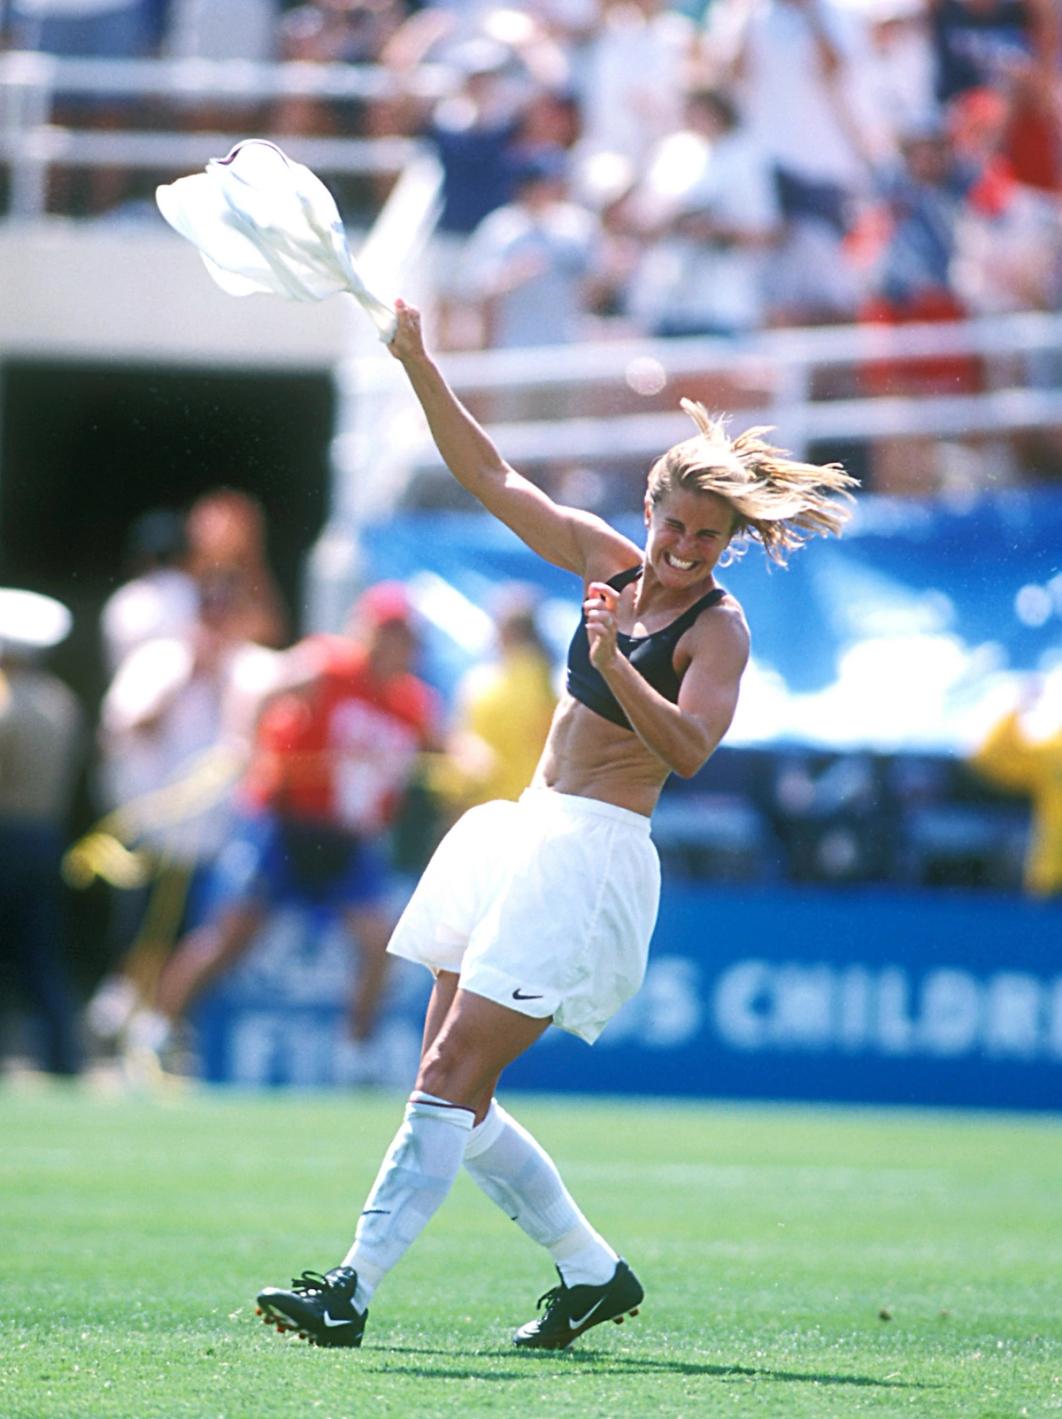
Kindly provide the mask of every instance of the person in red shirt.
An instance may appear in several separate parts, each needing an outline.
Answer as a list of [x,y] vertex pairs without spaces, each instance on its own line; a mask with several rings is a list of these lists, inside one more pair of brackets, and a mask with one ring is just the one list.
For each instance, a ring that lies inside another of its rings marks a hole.
[[167,964],[159,983],[156,1012],[133,1031],[133,1046],[157,1054],[165,1050],[173,1030],[205,988],[241,959],[273,909],[294,904],[342,913],[361,954],[351,1014],[351,1032],[356,1045],[367,1043],[373,1033],[386,969],[386,947],[393,920],[388,905],[389,869],[383,840],[393,822],[421,752],[435,745],[438,713],[434,692],[411,671],[418,640],[409,597],[400,583],[378,583],[360,597],[345,635],[312,635],[291,650],[284,689],[271,698],[260,716],[253,755],[240,792],[237,828],[214,864],[211,898],[215,908],[206,923],[185,938]]

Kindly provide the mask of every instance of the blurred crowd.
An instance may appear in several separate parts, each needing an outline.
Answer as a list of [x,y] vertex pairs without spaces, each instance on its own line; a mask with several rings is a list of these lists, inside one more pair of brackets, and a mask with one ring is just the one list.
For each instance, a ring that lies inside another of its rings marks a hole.
[[[430,5],[391,0],[7,0],[6,43],[85,55],[163,55],[381,66],[384,81],[357,101],[298,94],[256,103],[216,100],[168,118],[150,107],[138,118],[95,97],[77,121],[127,126],[163,124],[305,136],[419,136],[435,147],[444,171],[443,205],[433,254],[449,344],[515,346],[572,341],[607,328],[664,335],[734,335],[762,327],[863,319],[891,323],[1024,309],[1057,309],[1062,291],[1062,73],[1056,0],[579,0],[440,0]],[[914,378],[954,390],[977,373],[946,361],[916,367]],[[386,184],[375,176],[345,194],[367,221]],[[415,80],[437,73],[438,93]]]
[[[475,801],[518,796],[529,781],[555,705],[554,667],[537,628],[535,594],[514,584],[496,602],[494,644],[445,706],[419,673],[422,623],[404,584],[376,583],[359,594],[340,633],[291,639],[287,613],[269,566],[261,507],[246,493],[223,488],[202,495],[185,514],[160,508],[134,520],[128,537],[125,579],[103,604],[98,643],[109,681],[94,726],[71,689],[47,667],[47,655],[71,630],[70,612],[49,597],[0,589],[0,981],[28,1010],[33,1029],[32,1053],[53,1073],[77,1073],[88,1057],[117,1058],[139,1079],[187,1057],[189,1016],[210,985],[233,968],[277,912],[298,911],[319,930],[331,921],[344,928],[355,960],[341,1072],[351,1083],[378,1075],[377,1029],[386,978],[385,947],[407,887],[454,816]],[[103,890],[108,908],[95,970],[77,969],[70,956],[92,945],[72,924],[78,892]],[[97,822],[76,834],[73,809],[79,781],[86,777]]]

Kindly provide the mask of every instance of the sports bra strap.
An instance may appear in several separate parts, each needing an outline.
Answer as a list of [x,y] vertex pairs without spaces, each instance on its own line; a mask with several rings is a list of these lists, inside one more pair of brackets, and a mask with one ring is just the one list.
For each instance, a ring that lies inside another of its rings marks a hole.
[[689,628],[703,610],[718,603],[726,594],[722,587],[714,587],[677,618],[667,629],[675,634],[676,638]]
[[[656,635],[667,634],[670,639],[676,639],[688,629],[703,610],[718,603],[726,594],[725,589],[720,587],[713,587],[684,612]],[[644,565],[638,564],[609,578],[607,584],[617,591],[622,591],[642,574]]]

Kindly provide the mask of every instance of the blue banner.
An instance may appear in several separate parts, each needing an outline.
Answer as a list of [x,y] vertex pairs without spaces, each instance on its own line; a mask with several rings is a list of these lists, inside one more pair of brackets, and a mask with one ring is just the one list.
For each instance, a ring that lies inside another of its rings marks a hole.
[[[518,1089],[1052,1110],[1062,1108],[1062,907],[985,894],[711,888],[675,885],[666,890],[646,981],[639,995],[612,1021],[594,1048],[555,1029],[507,1071],[505,1087]],[[358,1083],[344,1063],[344,1030],[353,954],[341,933],[290,913],[277,922],[204,1007],[199,1022],[207,1078],[253,1085]],[[384,1081],[405,1088],[412,1079],[430,977],[427,972],[398,961],[381,1033]]]
[[610,1024],[592,1051],[552,1030],[543,1046],[511,1067],[506,1082],[521,1087],[875,1103],[1045,1109],[1062,1109],[1062,907],[978,894],[756,890],[674,887],[667,889],[644,990]]

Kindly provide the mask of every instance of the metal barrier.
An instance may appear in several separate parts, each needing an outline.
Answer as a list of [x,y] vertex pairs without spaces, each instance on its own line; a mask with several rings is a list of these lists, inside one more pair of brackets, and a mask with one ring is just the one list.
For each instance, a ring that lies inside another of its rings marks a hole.
[[[507,458],[524,466],[576,461],[614,466],[619,461],[643,461],[689,433],[689,420],[675,409],[682,386],[711,387],[713,380],[749,396],[734,408],[742,426],[770,424],[788,448],[801,455],[813,441],[1006,434],[1026,429],[1062,426],[1062,314],[1033,312],[941,324],[915,324],[898,327],[863,325],[763,332],[736,342],[702,338],[608,341],[548,348],[448,353],[442,358],[446,374],[462,397],[563,388],[568,408],[603,407],[599,416],[555,417],[487,424]],[[859,392],[859,372],[878,363],[976,356],[982,363],[985,387],[973,392],[890,395]],[[384,388],[398,376],[378,360],[362,366],[349,365],[336,372],[341,388],[350,380]],[[841,398],[819,392],[823,372],[854,371]],[[425,434],[411,453],[411,469],[439,463]],[[650,401],[667,407],[647,410]]]
[[[116,166],[134,169],[199,167],[204,151],[223,153],[247,133],[130,129],[105,131],[58,125],[53,121],[57,95],[71,95],[169,101],[177,111],[208,100],[236,105],[292,96],[369,101],[398,94],[398,82],[391,71],[379,65],[260,63],[238,60],[170,59],[81,59],[34,52],[10,52],[0,56],[0,161],[10,167],[9,217],[22,220],[38,218],[45,212],[48,171],[56,163],[74,166]],[[398,136],[369,138],[309,137],[263,133],[289,148],[300,160],[324,172],[348,174],[399,173],[417,152],[415,141]],[[403,92],[427,100],[446,92],[453,82],[450,69],[426,64],[403,81]]]

